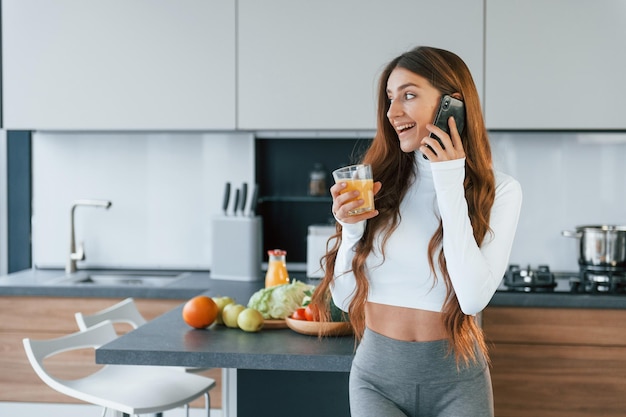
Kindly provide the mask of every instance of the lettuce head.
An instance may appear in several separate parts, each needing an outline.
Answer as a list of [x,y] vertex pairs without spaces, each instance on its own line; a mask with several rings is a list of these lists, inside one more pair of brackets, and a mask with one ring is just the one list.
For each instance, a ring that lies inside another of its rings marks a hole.
[[283,319],[291,315],[297,308],[301,307],[302,303],[307,291],[311,291],[316,287],[294,279],[291,283],[261,289],[252,295],[247,306],[256,309],[262,314],[265,319]]

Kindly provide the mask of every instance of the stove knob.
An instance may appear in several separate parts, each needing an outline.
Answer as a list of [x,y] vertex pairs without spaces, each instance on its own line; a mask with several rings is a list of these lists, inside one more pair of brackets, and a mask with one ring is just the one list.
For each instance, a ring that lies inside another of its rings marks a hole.
[[571,278],[569,282],[570,282],[570,291],[573,293],[578,293],[581,289],[581,282],[579,278]]

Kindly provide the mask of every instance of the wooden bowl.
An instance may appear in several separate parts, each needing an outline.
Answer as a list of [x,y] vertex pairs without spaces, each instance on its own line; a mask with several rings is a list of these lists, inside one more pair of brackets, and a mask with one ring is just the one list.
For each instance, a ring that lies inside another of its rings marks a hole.
[[320,328],[322,331],[322,335],[327,336],[341,336],[353,334],[353,330],[349,322],[317,322],[313,321],[297,320],[288,317],[285,319],[288,327],[294,331],[305,335],[318,336]]
[[286,320],[282,319],[265,319],[263,329],[283,329],[287,328]]

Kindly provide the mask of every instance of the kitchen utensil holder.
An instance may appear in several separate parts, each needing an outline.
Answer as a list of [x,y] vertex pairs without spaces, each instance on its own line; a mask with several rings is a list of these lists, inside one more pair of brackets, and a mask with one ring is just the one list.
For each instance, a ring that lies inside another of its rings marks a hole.
[[261,270],[262,256],[262,218],[258,216],[251,217],[241,216],[218,216],[212,220],[212,264],[210,272],[211,278],[242,281],[257,281],[263,279]]

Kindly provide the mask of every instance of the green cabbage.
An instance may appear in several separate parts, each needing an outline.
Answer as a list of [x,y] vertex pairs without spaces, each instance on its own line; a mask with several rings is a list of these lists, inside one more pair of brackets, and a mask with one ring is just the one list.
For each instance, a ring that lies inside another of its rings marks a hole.
[[262,314],[265,319],[283,319],[289,316],[298,308],[302,306],[302,303],[307,291],[312,291],[315,287],[293,279],[291,283],[261,289],[252,295],[247,306],[256,309]]

